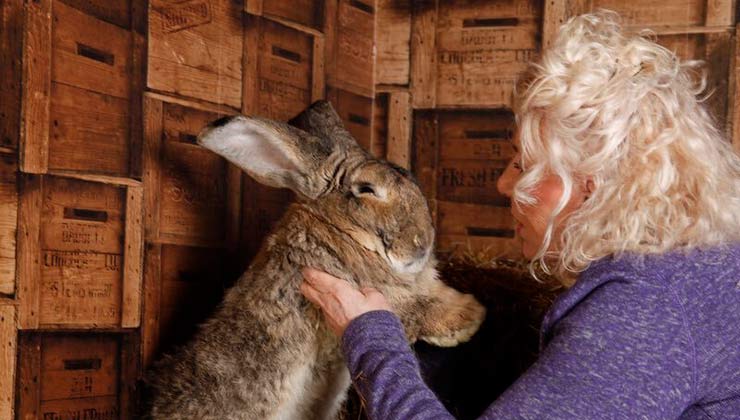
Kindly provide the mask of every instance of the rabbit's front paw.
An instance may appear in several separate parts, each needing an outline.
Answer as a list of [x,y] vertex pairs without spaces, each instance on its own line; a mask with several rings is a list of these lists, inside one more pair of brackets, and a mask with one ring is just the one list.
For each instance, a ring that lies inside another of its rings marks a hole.
[[429,314],[428,319],[424,319],[424,326],[418,338],[439,347],[451,347],[469,340],[477,331],[485,318],[486,310],[471,294],[461,294],[456,292],[455,299],[440,302],[438,310]]

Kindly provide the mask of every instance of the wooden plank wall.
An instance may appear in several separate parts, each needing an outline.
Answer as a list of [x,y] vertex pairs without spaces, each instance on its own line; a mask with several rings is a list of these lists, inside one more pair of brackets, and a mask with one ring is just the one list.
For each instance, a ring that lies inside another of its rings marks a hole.
[[[518,257],[507,203],[478,193],[465,195],[464,191],[479,188],[486,191],[495,188],[496,180],[512,151],[496,146],[509,141],[498,136],[505,133],[499,122],[484,118],[492,123],[488,127],[478,126],[474,132],[463,130],[477,114],[510,108],[512,90],[517,77],[529,61],[536,58],[543,47],[552,43],[560,26],[572,16],[601,8],[613,9],[621,14],[628,30],[653,29],[660,43],[675,51],[681,58],[706,60],[710,73],[710,107],[736,148],[740,148],[740,131],[735,123],[737,88],[735,81],[740,66],[735,58],[735,0],[688,0],[667,4],[659,2],[600,0],[510,0],[497,2],[424,0],[411,2],[379,1],[377,39],[377,78],[379,95],[407,89],[413,110],[413,126],[411,144],[411,165],[430,201],[438,228],[439,250],[444,254],[473,253],[486,257]],[[394,148],[382,140],[386,134],[385,121],[375,118],[379,124],[371,149],[381,154]],[[381,97],[375,108],[379,115],[398,121],[397,114],[384,112],[388,99]],[[455,160],[444,149],[444,143],[460,145]],[[485,218],[474,216],[485,213]]]
[[[266,188],[193,142],[202,126],[219,116],[245,113],[286,121],[318,98],[332,101],[352,134],[374,155],[413,170],[434,212],[440,253],[518,258],[507,200],[495,191],[496,180],[512,153],[511,92],[519,72],[553,40],[560,25],[572,16],[601,7],[619,10],[631,30],[651,26],[660,41],[683,57],[708,60],[712,76],[710,105],[740,151],[738,59],[734,0],[682,0],[677,2],[597,0],[297,0],[39,0],[0,2],[0,258],[0,418],[34,418],[94,409],[112,418],[130,418],[136,410],[135,381],[158,355],[185,341],[220,300],[224,291],[245,267],[293,197],[289,191]],[[59,357],[71,362],[57,370]]]

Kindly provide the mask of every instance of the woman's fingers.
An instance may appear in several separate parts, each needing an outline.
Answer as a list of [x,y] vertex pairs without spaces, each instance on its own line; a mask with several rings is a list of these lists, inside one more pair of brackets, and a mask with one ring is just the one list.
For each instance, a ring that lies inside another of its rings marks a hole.
[[309,283],[305,281],[301,283],[300,288],[301,293],[311,302],[323,308],[322,293],[320,292]]
[[351,283],[315,269],[309,268],[303,268],[302,273],[305,280],[300,286],[300,290],[306,298],[321,309],[329,326],[340,337],[348,324],[356,317],[372,310],[391,310],[390,306],[380,292],[373,288],[364,288],[360,290],[355,289]]
[[336,289],[338,285],[346,282],[327,273],[308,267],[307,267],[302,270],[302,274],[305,280],[309,283],[317,290],[324,293],[329,293]]

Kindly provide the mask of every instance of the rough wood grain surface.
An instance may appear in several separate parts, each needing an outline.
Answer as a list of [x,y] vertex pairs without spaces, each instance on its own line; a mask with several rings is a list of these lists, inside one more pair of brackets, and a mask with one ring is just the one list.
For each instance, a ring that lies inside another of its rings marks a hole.
[[15,156],[0,154],[0,295],[12,295],[15,291],[16,267],[16,239],[18,219],[18,188],[17,165]]
[[67,177],[25,175],[22,180],[19,202],[18,269],[18,297],[20,304],[20,327],[24,329],[49,328],[114,328],[137,326],[140,307],[142,227],[141,203],[144,199],[141,186],[94,182]]
[[484,253],[491,257],[515,257],[517,247],[514,241],[513,221],[509,208],[509,200],[497,192],[496,183],[514,152],[511,142],[513,126],[513,114],[507,110],[449,111],[419,111],[415,116],[415,130],[414,134],[415,150],[413,169],[427,198],[431,200],[438,234],[438,252],[460,254],[466,252]]
[[135,380],[130,369],[136,369],[139,365],[129,355],[138,353],[134,334],[126,333],[87,334],[75,333],[24,333],[19,338],[19,394],[17,411],[20,419],[48,418],[53,419],[76,418],[132,418],[134,410],[132,396]]
[[6,1],[0,4],[0,95],[3,99],[0,103],[0,146],[13,149],[17,148],[20,134],[21,108],[21,88],[23,41],[24,7],[21,1]]
[[375,76],[375,26],[377,5],[375,0],[326,0],[325,32],[327,37],[326,42],[332,46],[327,49],[327,56],[332,55],[327,60],[326,67],[327,85],[370,98],[374,98]]
[[15,418],[14,414],[15,398],[16,347],[17,343],[16,312],[16,305],[0,303],[0,418],[7,419],[11,419]]
[[185,2],[173,0],[151,0],[149,6],[148,88],[182,96],[201,99],[209,102],[229,105],[235,108],[241,108],[243,35],[242,20],[243,5],[231,0],[190,0]]
[[332,87],[328,87],[327,98],[332,104],[334,108],[342,119],[345,127],[365,150],[372,151],[373,124],[374,100],[345,90]]
[[143,243],[144,238],[143,225],[144,218],[143,213],[144,192],[142,187],[127,187],[126,192],[124,255],[123,282],[121,309],[121,326],[125,328],[136,328],[140,326],[141,314],[142,292],[143,260],[144,256]]
[[147,104],[148,118],[156,118],[160,121],[147,121],[144,185],[147,192],[147,240],[165,243],[175,243],[195,245],[227,246],[234,244],[228,240],[234,223],[230,206],[234,201],[239,202],[240,196],[239,177],[233,174],[232,166],[223,159],[195,144],[197,135],[208,123],[224,115],[219,112],[210,112],[186,107],[172,103]]
[[376,84],[386,84],[405,85],[409,83],[411,24],[411,0],[377,0],[376,45],[377,50],[376,63]]
[[19,328],[26,329],[33,329],[38,328],[39,302],[41,269],[40,264],[41,249],[39,239],[40,231],[42,200],[41,175],[23,174],[21,178],[20,186],[17,246],[17,277],[18,281],[16,297],[21,304],[19,308]]
[[325,0],[246,0],[245,5],[245,11],[251,14],[259,16],[264,16],[287,24],[294,23],[296,28],[302,28],[306,31],[316,31],[322,27],[324,9],[323,4]]
[[436,36],[437,0],[412,1],[411,45],[410,86],[414,109],[423,109],[434,108],[436,104],[436,59],[435,48]]
[[20,166],[23,171],[31,173],[45,173],[48,166],[49,117],[50,109],[52,56],[51,34],[52,0],[42,0],[25,3],[25,12],[23,40],[22,90],[20,136]]
[[412,114],[410,94],[406,91],[389,92],[388,130],[386,159],[404,168],[410,169],[411,151],[411,134]]

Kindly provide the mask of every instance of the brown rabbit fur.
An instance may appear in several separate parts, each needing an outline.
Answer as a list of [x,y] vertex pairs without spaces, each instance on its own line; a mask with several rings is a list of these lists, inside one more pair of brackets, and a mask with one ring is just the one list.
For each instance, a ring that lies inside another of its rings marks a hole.
[[239,116],[214,121],[200,133],[199,143],[236,164],[257,180],[271,186],[292,188],[299,195],[262,247],[254,262],[227,294],[214,315],[200,327],[194,339],[173,356],[166,356],[148,377],[153,395],[149,417],[160,419],[334,419],[351,382],[340,351],[339,339],[328,330],[318,309],[306,301],[299,291],[302,266],[316,267],[344,279],[357,287],[374,287],[382,291],[403,323],[411,341],[419,339],[443,346],[453,346],[470,338],[483,320],[485,309],[470,295],[461,294],[438,280],[433,253],[434,231],[426,201],[406,170],[371,157],[356,144],[328,102],[318,101],[291,122],[299,128],[264,119]]

